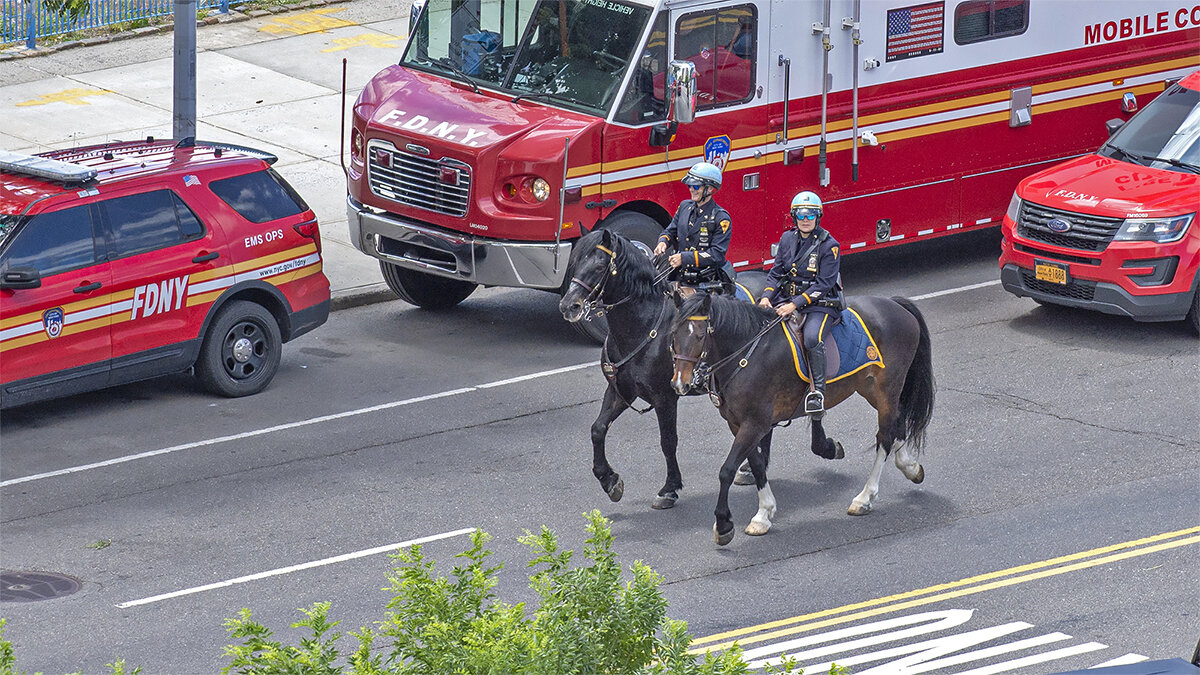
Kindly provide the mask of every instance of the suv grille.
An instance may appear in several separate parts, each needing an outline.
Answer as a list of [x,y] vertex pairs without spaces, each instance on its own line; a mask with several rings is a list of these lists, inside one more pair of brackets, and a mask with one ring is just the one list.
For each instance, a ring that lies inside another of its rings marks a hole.
[[[1023,201],[1018,216],[1017,236],[1065,248],[1096,252],[1103,251],[1119,229],[1123,219],[1095,216],[1054,209],[1029,202]],[[1054,232],[1046,224],[1055,217],[1071,223],[1071,229],[1065,232]]]
[[368,146],[368,176],[370,188],[374,194],[406,205],[455,216],[465,216],[468,207],[471,181],[470,165],[447,157],[437,160],[415,154],[398,150],[389,143],[376,141]]

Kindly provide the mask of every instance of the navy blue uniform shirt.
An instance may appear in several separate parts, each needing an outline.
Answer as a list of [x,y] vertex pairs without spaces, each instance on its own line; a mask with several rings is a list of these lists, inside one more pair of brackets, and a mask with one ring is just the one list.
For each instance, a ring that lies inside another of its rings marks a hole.
[[676,251],[682,254],[682,269],[693,272],[714,273],[725,265],[725,258],[731,238],[731,218],[725,210],[711,199],[701,207],[693,200],[684,200],[669,224],[658,239],[674,246]]
[[817,304],[836,295],[840,269],[840,245],[828,232],[818,227],[806,239],[794,228],[785,231],[780,240],[774,263],[769,273],[768,283],[762,294],[774,307],[790,301],[802,312],[823,312],[832,316],[840,315],[836,309]]

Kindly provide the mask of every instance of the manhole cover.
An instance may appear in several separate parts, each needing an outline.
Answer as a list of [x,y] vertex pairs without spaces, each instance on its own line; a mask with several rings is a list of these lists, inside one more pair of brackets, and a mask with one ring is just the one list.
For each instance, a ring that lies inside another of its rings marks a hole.
[[6,571],[0,574],[0,602],[31,602],[52,599],[72,594],[81,589],[81,583],[78,579],[62,574],[43,572],[20,571],[16,572]]

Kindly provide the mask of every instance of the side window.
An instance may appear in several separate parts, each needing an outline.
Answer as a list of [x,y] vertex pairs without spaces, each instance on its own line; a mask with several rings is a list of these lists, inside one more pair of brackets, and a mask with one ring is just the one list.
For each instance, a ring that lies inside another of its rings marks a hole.
[[1029,0],[973,0],[956,5],[954,16],[954,34],[956,43],[962,45],[1021,34],[1028,28]]
[[203,227],[192,211],[171,190],[159,190],[110,199],[100,203],[108,222],[114,256],[119,258],[171,246],[198,238],[203,235]]
[[692,61],[696,67],[698,97],[697,109],[702,110],[749,101],[753,97],[757,43],[757,18],[754,6],[747,4],[707,11],[685,14],[677,21],[675,32],[675,58]]
[[222,200],[247,220],[254,223],[263,223],[294,215],[309,209],[297,193],[274,171],[269,169],[211,182],[209,188]]
[[629,124],[665,120],[666,108],[664,91],[666,69],[668,61],[666,48],[667,44],[668,19],[667,12],[662,11],[658,16],[653,26],[645,49],[637,58],[634,75],[630,81],[628,90],[618,109],[615,120]]
[[36,268],[43,277],[95,264],[98,259],[90,206],[84,205],[35,216],[18,232],[0,260],[0,268],[26,266]]

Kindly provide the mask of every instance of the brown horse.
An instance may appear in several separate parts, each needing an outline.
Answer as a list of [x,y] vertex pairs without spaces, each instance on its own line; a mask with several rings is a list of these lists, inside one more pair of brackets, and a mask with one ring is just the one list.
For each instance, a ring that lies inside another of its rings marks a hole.
[[[772,310],[723,298],[698,295],[681,301],[671,328],[674,369],[672,387],[679,393],[699,388],[709,391],[734,435],[734,443],[721,469],[714,537],[719,546],[733,540],[732,516],[728,504],[728,492],[740,462],[748,460],[758,489],[760,509],[745,532],[756,536],[768,532],[777,505],[767,482],[766,466],[752,449],[776,425],[801,416],[808,383],[798,372],[798,343]],[[872,345],[874,362],[828,381],[825,402],[830,409],[857,392],[877,410],[876,459],[867,483],[848,510],[851,515],[867,514],[877,493],[880,474],[895,441],[907,441],[913,452],[903,442],[896,448],[895,465],[911,482],[921,483],[925,472],[913,455],[923,446],[925,431],[932,415],[935,391],[929,331],[919,310],[908,299],[864,296],[849,298],[850,311],[860,316]],[[826,437],[820,419],[812,419],[813,453],[824,454],[835,444]]]
[[[607,461],[605,446],[609,426],[625,411],[631,408],[640,413],[653,410],[657,418],[661,451],[666,462],[666,480],[653,502],[653,509],[673,508],[684,485],[677,460],[677,411],[679,395],[669,386],[672,369],[668,333],[677,307],[669,298],[669,283],[643,246],[602,228],[582,237],[572,252],[570,267],[573,276],[558,306],[566,321],[577,322],[596,312],[606,315],[610,332],[601,351],[601,366],[608,383],[599,414],[590,429],[593,448],[593,473],[612,502],[623,498],[624,482]],[[758,297],[766,283],[766,274],[738,275],[737,282],[743,286],[747,297]],[[761,448],[764,463],[769,461],[771,434],[767,433],[754,443]],[[643,410],[633,407],[638,398],[648,404]]]

